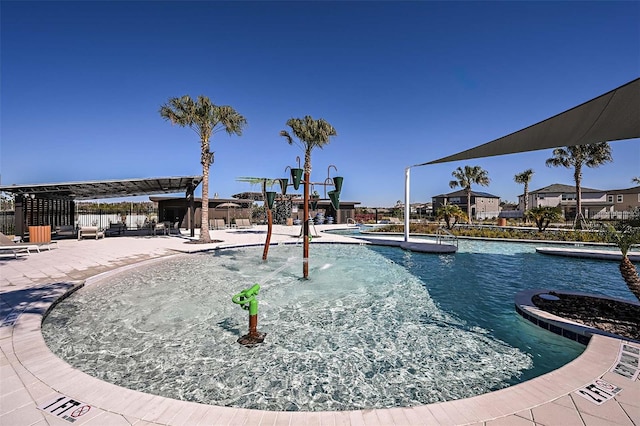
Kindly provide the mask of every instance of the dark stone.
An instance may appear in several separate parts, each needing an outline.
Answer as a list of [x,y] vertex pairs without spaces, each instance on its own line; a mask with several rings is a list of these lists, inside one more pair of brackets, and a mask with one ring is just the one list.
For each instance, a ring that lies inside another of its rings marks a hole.
[[538,308],[557,316],[577,322],[587,326],[634,340],[640,340],[640,305],[593,296],[572,295],[553,292],[549,292],[561,298],[556,301],[546,300],[536,295],[532,299],[533,304]]

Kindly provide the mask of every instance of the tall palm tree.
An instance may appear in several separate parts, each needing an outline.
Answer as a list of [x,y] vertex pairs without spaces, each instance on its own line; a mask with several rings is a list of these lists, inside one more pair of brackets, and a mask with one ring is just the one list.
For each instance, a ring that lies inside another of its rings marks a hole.
[[455,180],[450,180],[449,185],[452,189],[459,186],[464,189],[467,197],[467,209],[468,223],[472,224],[471,215],[471,185],[475,184],[483,186],[488,186],[490,182],[487,171],[478,166],[464,166],[464,170],[460,167],[451,173]]
[[[303,206],[304,204],[303,213],[304,217],[303,222],[303,277],[308,279],[309,238],[309,208],[308,204],[309,196],[309,188],[311,168],[311,154],[313,149],[317,147],[321,149],[330,142],[330,137],[338,135],[335,128],[322,118],[315,120],[310,116],[306,116],[302,119],[298,118],[292,118],[286,121],[286,125],[290,127],[292,134],[299,140],[298,145],[305,151],[304,172],[303,185],[304,183]],[[283,130],[279,134],[287,140],[290,145],[296,143],[289,131]]]
[[[516,175],[515,174],[514,179],[516,183],[524,185],[524,212],[527,212],[529,208],[528,206],[529,202],[529,183],[531,180],[534,173],[533,169],[528,169]],[[526,222],[528,216],[524,216]]]
[[560,166],[574,169],[574,178],[576,189],[576,214],[574,227],[581,228],[584,218],[582,213],[581,196],[582,167],[585,165],[590,168],[594,168],[606,163],[613,161],[611,153],[611,149],[607,141],[593,144],[569,146],[562,148],[557,148],[553,150],[553,157],[546,160],[546,165],[556,167]]
[[247,123],[246,119],[230,106],[220,106],[213,104],[209,98],[201,95],[195,101],[188,95],[180,97],[171,98],[161,108],[159,112],[162,118],[182,127],[189,127],[199,135],[201,146],[201,161],[203,174],[202,191],[201,224],[199,242],[205,243],[212,242],[208,231],[209,179],[209,170],[214,161],[214,152],[210,152],[210,140],[213,135],[223,130],[230,135],[234,134],[240,136],[244,127]]

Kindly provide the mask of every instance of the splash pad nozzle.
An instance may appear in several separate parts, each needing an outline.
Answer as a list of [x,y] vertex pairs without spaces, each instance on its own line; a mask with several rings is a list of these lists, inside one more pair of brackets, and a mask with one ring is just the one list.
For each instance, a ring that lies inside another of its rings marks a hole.
[[266,333],[259,333],[257,330],[257,324],[258,302],[256,297],[260,289],[260,284],[256,284],[248,289],[246,289],[237,294],[232,297],[232,302],[240,305],[244,309],[249,311],[249,333],[239,338],[237,342],[245,346],[253,346],[264,341]]

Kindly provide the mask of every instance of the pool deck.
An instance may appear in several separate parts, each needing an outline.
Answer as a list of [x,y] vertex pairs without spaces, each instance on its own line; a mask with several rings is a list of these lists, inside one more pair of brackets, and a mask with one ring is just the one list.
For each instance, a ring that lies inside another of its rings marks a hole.
[[[210,231],[212,238],[223,241],[209,245],[187,244],[187,238],[177,236],[113,237],[97,240],[60,240],[54,249],[28,255],[0,256],[0,425],[67,425],[71,424],[86,425],[465,425],[536,425],[545,426],[588,425],[640,425],[640,380],[633,381],[610,371],[617,361],[623,341],[605,336],[594,336],[583,354],[560,369],[518,385],[472,398],[407,408],[333,412],[275,412],[212,406],[176,400],[129,390],[94,378],[70,366],[52,353],[45,344],[40,328],[42,319],[55,300],[95,276],[107,274],[146,261],[159,261],[172,254],[264,243],[265,226],[256,226],[250,229]],[[603,380],[623,389],[599,406],[575,393],[596,380]],[[275,244],[298,242],[299,227],[275,226],[271,242]],[[321,234],[311,242],[363,242],[343,235]],[[48,412],[38,409],[50,404]],[[324,224],[318,230],[332,227]]]

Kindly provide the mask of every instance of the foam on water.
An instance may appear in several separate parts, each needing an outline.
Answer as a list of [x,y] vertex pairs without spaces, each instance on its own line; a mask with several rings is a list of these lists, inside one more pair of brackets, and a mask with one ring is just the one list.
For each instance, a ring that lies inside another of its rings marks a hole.
[[[274,410],[337,410],[410,406],[477,395],[515,383],[533,367],[533,355],[496,337],[491,328],[468,322],[453,310],[445,310],[431,298],[425,278],[410,273],[413,263],[425,258],[451,276],[452,256],[417,257],[395,249],[325,244],[311,247],[310,280],[301,280],[302,262],[298,247],[278,246],[271,249],[269,262],[261,262],[261,248],[233,249],[221,253],[180,257],[135,270],[79,291],[56,307],[43,324],[43,333],[50,348],[69,363],[96,377],[133,389],[169,397],[211,404]],[[248,349],[235,341],[248,330],[248,313],[231,302],[231,295],[260,282],[258,331],[268,333],[264,344]],[[580,352],[572,346],[572,358]]]

